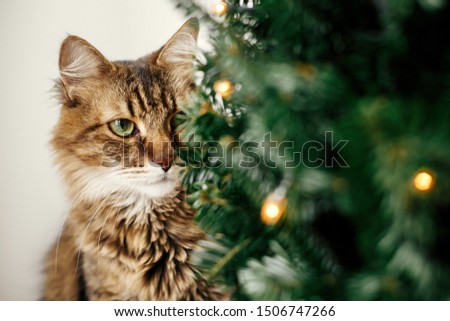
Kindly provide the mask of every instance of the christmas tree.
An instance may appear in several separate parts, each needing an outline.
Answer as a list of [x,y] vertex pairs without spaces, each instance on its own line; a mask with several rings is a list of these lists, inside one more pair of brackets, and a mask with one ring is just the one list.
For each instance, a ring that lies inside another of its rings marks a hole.
[[209,281],[224,285],[236,300],[450,300],[450,292],[450,58],[450,6],[446,0],[235,0],[217,3],[210,9],[190,0],[177,1],[177,6],[209,28],[213,49],[197,59],[198,90],[178,119],[181,136],[186,145],[178,151],[188,165],[184,181],[192,206],[196,209],[198,223],[211,235],[197,254],[197,263]]

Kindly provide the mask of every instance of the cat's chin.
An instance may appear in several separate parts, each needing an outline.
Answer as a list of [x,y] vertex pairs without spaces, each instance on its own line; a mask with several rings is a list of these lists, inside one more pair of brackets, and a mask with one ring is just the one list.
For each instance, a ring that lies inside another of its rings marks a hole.
[[162,198],[172,196],[176,191],[179,186],[179,182],[171,178],[163,177],[161,179],[153,183],[144,185],[136,186],[135,191],[145,197],[152,198]]
[[157,172],[153,171],[143,172],[136,173],[134,170],[100,172],[91,168],[84,168],[77,171],[75,176],[71,176],[71,191],[72,197],[76,198],[83,197],[93,202],[106,197],[108,199],[127,203],[131,199],[137,198],[141,200],[158,199],[175,196],[180,185],[179,168],[171,168],[166,174],[161,170]]

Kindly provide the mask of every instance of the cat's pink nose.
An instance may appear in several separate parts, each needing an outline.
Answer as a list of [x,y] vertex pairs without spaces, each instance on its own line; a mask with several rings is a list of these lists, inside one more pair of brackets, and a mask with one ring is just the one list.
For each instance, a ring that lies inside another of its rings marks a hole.
[[155,158],[153,161],[155,163],[160,165],[164,172],[166,172],[170,169],[172,165],[174,160],[174,156],[173,153],[169,153],[169,154]]
[[164,172],[166,172],[171,168],[172,164],[169,164],[165,165],[161,165],[161,169],[162,168]]

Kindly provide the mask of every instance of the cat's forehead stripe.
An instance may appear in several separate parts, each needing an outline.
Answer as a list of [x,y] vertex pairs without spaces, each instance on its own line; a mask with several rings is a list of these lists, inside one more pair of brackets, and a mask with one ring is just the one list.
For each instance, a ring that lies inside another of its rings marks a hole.
[[134,89],[134,93],[138,101],[139,105],[139,106],[144,113],[148,110],[147,109],[146,103],[141,94],[141,89],[140,91],[139,87],[136,87],[135,91]]
[[135,117],[135,113],[133,109],[133,105],[130,99],[129,101],[128,99],[127,103],[128,111],[129,111],[131,116],[134,117]]
[[136,67],[136,73],[139,83],[136,89],[137,93],[138,99],[143,102],[142,106],[147,112],[149,107],[155,107],[156,103],[155,95],[159,89],[157,77],[152,70],[148,70],[147,68],[143,67]]

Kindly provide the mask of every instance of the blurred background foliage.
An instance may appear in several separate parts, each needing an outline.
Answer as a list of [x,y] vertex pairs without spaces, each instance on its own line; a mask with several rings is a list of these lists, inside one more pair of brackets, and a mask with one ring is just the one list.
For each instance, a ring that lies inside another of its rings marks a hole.
[[[450,300],[450,6],[447,0],[232,0],[225,2],[216,1],[208,8],[193,0],[179,0],[175,4],[209,28],[213,49],[198,59],[197,66],[200,81],[197,93],[179,118],[183,138],[189,142],[190,150],[181,156],[190,161],[185,180],[190,202],[197,211],[197,221],[211,235],[196,256],[197,263],[210,280],[223,285],[238,300]],[[260,146],[252,151],[258,155],[257,166],[242,166],[241,160],[249,159],[240,149],[230,149],[250,141],[261,142],[268,132],[276,143],[293,142],[282,156],[276,147],[269,153]],[[325,147],[308,156],[305,152],[305,143],[314,141]],[[302,151],[302,163],[297,166],[286,166],[286,159],[291,159]],[[228,151],[224,160],[219,161],[218,146]]]

